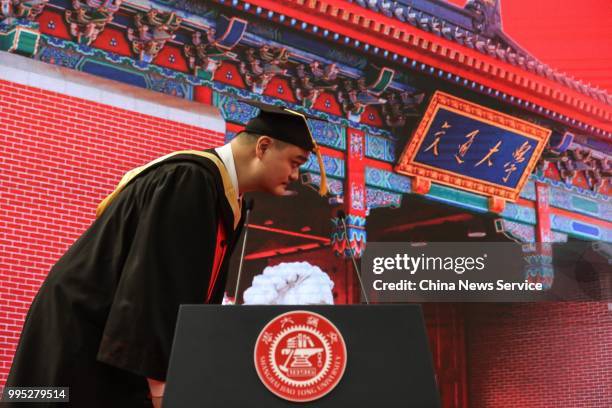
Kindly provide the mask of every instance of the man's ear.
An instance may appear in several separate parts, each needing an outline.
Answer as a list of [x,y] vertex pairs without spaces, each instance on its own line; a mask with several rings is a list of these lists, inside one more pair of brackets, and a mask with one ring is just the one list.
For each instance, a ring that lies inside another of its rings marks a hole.
[[271,147],[273,143],[273,139],[268,136],[260,136],[257,141],[256,144],[256,154],[257,158],[261,159],[266,151],[268,151]]

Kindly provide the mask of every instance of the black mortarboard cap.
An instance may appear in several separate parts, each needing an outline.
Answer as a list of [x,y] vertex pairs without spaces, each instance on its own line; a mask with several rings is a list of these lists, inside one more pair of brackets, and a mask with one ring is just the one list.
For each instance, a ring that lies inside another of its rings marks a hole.
[[260,109],[260,113],[246,124],[245,131],[255,134],[266,135],[285,142],[293,144],[309,151],[313,151],[316,144],[313,139],[306,121],[307,116],[301,113],[282,106],[272,105],[251,101],[244,101],[240,101]]
[[244,131],[254,134],[265,135],[297,146],[316,154],[320,169],[321,181],[319,192],[320,196],[327,194],[327,183],[324,165],[322,159],[318,146],[311,132],[306,119],[322,120],[317,118],[292,110],[283,106],[271,105],[253,101],[240,100],[239,101],[260,109],[259,114],[247,123]]

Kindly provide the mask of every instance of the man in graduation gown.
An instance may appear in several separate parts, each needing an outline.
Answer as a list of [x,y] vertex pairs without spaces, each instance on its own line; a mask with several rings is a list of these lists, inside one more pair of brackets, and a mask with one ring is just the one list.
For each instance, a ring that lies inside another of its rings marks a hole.
[[[321,158],[304,116],[282,108],[258,105],[262,110],[230,144],[206,151],[183,151],[170,154],[129,172],[123,178],[115,191],[99,205],[95,221],[54,266],[36,296],[28,313],[6,387],[69,387],[70,407],[127,407],[160,406],[179,304],[220,303],[223,296],[229,257],[240,233],[242,223],[241,194],[250,191],[263,191],[278,195],[292,194],[286,187],[298,178],[298,167],[306,161],[311,151],[315,151],[322,169]],[[325,194],[325,179],[320,194]]]

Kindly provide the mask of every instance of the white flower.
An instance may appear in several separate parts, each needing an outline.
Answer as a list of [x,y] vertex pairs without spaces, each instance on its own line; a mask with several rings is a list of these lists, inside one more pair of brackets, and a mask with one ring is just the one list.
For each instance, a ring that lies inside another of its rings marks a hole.
[[296,305],[319,304],[333,304],[333,298],[332,289],[334,284],[327,274],[318,267],[305,262],[291,262],[265,268],[262,274],[254,277],[252,286],[245,291],[243,296],[245,305],[267,304],[272,305]]

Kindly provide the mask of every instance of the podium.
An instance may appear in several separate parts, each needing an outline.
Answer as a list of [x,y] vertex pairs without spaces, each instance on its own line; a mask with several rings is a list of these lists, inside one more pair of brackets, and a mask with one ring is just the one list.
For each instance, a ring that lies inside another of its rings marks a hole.
[[183,305],[180,309],[171,355],[163,404],[164,408],[201,407],[297,407],[413,407],[424,408],[440,406],[439,397],[421,309],[418,305],[275,306]]

